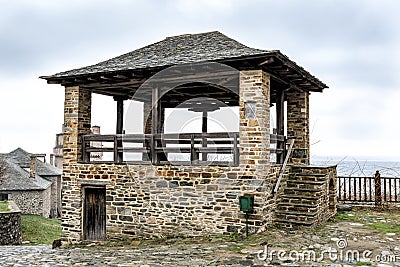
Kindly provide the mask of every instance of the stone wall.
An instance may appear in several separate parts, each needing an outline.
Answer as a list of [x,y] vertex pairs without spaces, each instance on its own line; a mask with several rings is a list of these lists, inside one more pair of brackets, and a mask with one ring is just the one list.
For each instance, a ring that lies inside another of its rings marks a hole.
[[51,186],[45,190],[41,190],[19,191],[13,191],[9,193],[9,200],[14,201],[19,208],[23,214],[32,214],[39,215],[45,217],[49,217],[50,213]]
[[[245,225],[245,215],[239,209],[238,197],[245,194],[255,196],[255,208],[249,217],[250,233],[264,230],[266,226],[272,224],[272,213],[275,203],[275,197],[271,193],[277,179],[278,167],[270,168],[269,175],[260,180],[256,179],[244,172],[238,167],[201,167],[165,166],[161,167],[145,166],[135,166],[100,164],[76,164],[71,168],[72,173],[64,178],[63,216],[62,225],[64,238],[70,242],[81,241],[81,216],[84,187],[105,185],[107,202],[107,237],[142,237],[146,238],[188,235],[192,236],[201,235],[214,235],[235,232],[243,232]],[[70,193],[78,193],[78,198]]]
[[58,217],[61,212],[61,177],[59,176],[50,176],[46,177],[46,179],[51,181],[52,183],[51,187],[50,204],[50,217]]
[[16,245],[21,244],[22,239],[21,224],[21,212],[13,201],[9,201],[9,207],[10,211],[6,212],[0,212],[0,245]]

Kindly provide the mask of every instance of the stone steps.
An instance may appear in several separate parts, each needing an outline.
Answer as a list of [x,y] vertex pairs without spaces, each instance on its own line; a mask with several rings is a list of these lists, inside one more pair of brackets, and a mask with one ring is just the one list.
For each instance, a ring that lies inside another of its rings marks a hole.
[[302,180],[298,180],[288,179],[287,182],[287,184],[304,185],[313,185],[311,186],[318,185],[316,186],[321,185],[322,185],[326,182],[324,181],[316,181]]
[[305,221],[291,220],[281,219],[277,219],[276,218],[275,223],[277,223],[281,226],[285,228],[291,229],[289,228],[295,228],[297,226],[311,226],[315,223],[309,221]]
[[324,174],[317,174],[297,173],[290,176],[286,182],[286,186],[283,190],[282,194],[279,198],[277,205],[274,222],[286,228],[292,228],[295,226],[310,226],[314,224],[317,216],[318,207],[318,203],[321,193],[321,186],[325,185],[326,175]]
[[280,201],[282,202],[277,203],[277,210],[297,211],[311,212],[315,209],[316,210],[318,205],[314,204],[299,203],[293,202],[284,202]]
[[304,199],[315,200],[319,199],[319,196],[309,196],[294,194],[283,194],[279,197],[282,199]]
[[316,205],[318,204],[319,196],[317,196],[311,195],[313,196],[305,195],[288,194],[284,194],[280,196],[279,201],[285,203],[298,203],[307,204]]
[[312,217],[316,215],[318,213],[316,212],[310,212],[306,213],[297,211],[290,211],[280,210],[276,210],[277,214],[281,216],[286,215],[292,215],[299,216]]

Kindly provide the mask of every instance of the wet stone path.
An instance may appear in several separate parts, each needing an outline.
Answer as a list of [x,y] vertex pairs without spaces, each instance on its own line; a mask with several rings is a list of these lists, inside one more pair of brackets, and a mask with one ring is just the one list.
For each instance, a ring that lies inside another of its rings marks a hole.
[[[400,211],[393,211],[384,213],[372,211],[361,211],[339,215],[342,221],[333,221],[315,229],[288,231],[276,228],[271,229],[261,235],[251,235],[248,239],[238,236],[181,238],[158,240],[137,240],[125,241],[123,245],[120,241],[108,241],[104,244],[100,243],[90,243],[61,248],[53,249],[49,245],[35,246],[0,246],[0,267],[17,266],[134,266],[142,267],[181,266],[311,266],[338,267],[372,266],[383,267],[400,267]],[[376,228],[382,228],[379,232]],[[309,257],[314,254],[314,258]]]
[[171,266],[280,266],[315,266],[338,267],[365,266],[376,266],[380,267],[395,266],[400,266],[400,260],[392,263],[369,263],[365,265],[359,262],[338,263],[326,262],[296,262],[288,260],[260,260],[259,247],[241,248],[241,251],[232,251],[232,244],[222,244],[218,243],[202,244],[183,242],[183,243],[147,245],[143,247],[137,246],[125,246],[121,247],[97,245],[93,245],[70,248],[62,248],[52,249],[50,245],[32,246],[0,246],[0,265],[5,267],[12,266],[80,266],[131,266],[148,267]]
[[0,266],[140,266],[145,267],[149,266],[153,267],[160,266],[250,266],[254,264],[253,260],[245,257],[230,255],[226,254],[223,247],[219,248],[197,244],[195,245],[186,245],[185,247],[164,245],[151,247],[147,247],[144,249],[128,247],[117,247],[95,246],[59,249],[52,249],[49,245],[37,246],[4,246],[0,247]]

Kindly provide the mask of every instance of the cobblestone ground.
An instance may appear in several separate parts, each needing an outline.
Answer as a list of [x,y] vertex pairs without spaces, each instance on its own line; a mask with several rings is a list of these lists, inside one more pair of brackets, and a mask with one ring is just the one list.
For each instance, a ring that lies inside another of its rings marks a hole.
[[182,245],[169,245],[147,246],[144,248],[135,248],[127,246],[122,247],[94,246],[63,249],[52,249],[49,245],[41,246],[1,246],[0,259],[1,266],[143,266],[141,267],[150,266],[251,266],[254,262],[249,257],[227,253],[225,249],[227,246],[221,244],[221,247],[196,244],[192,245],[188,244]]
[[[383,218],[380,213],[369,215],[358,215],[362,220],[331,222],[320,228],[309,230],[287,232],[279,229],[272,229],[261,235],[252,235],[247,239],[239,238],[235,235],[227,237],[189,238],[184,239],[179,238],[155,241],[132,241],[123,245],[119,242],[95,243],[64,248],[52,249],[49,245],[37,246],[0,246],[0,266],[143,266],[279,266],[324,266],[329,267],[374,266],[382,267],[393,266],[400,266],[400,227],[398,217],[400,213]],[[370,225],[392,225],[393,229],[376,230]],[[346,217],[355,216],[349,213]]]

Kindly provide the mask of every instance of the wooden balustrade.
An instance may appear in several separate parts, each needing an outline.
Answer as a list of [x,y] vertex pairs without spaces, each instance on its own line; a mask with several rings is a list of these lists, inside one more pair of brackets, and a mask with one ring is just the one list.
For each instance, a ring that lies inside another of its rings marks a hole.
[[[90,154],[96,152],[104,153],[103,160],[99,162],[114,163],[147,164],[162,165],[166,164],[193,165],[206,165],[239,166],[240,144],[239,132],[224,132],[222,133],[190,133],[168,134],[128,134],[106,135],[96,135],[94,134],[82,136],[83,163],[87,163],[98,162],[90,160]],[[285,143],[285,136],[271,135],[271,144],[277,144],[275,148],[271,148],[271,153],[277,153],[277,160],[286,150],[278,143]],[[93,146],[94,143],[102,145]],[[109,154],[107,158],[105,154]]]

